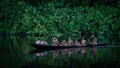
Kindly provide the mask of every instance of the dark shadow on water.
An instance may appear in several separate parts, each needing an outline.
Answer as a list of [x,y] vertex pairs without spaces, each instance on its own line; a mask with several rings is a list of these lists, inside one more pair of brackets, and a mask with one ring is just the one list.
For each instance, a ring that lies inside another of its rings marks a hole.
[[91,50],[91,57],[95,58],[96,56],[97,48],[96,47],[92,47]]
[[65,64],[61,66],[59,65],[47,65],[43,63],[41,63],[34,61],[28,64],[24,65],[23,64],[23,68],[120,68],[120,67],[119,63],[111,62],[113,63],[109,62],[101,62],[91,63],[87,62],[89,63],[83,63],[76,60],[71,57],[70,60],[70,64],[69,64],[65,62],[62,62]]

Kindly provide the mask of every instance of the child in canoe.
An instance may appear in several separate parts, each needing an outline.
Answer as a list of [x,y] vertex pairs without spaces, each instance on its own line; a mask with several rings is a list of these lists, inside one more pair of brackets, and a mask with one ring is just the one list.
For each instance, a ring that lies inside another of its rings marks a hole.
[[69,37],[68,44],[68,46],[72,46],[73,44],[71,37]]
[[76,46],[80,46],[81,45],[80,40],[80,38],[78,38],[75,43]]
[[66,40],[63,40],[60,45],[63,46],[67,46],[67,44]]

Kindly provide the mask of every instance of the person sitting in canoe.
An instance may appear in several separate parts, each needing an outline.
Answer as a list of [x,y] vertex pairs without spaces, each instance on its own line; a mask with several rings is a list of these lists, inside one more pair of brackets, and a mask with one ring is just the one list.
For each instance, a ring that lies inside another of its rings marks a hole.
[[96,45],[97,45],[97,39],[94,33],[90,38],[92,39],[92,42],[89,44]]
[[76,46],[80,46],[81,44],[80,43],[80,39],[78,38],[75,43]]
[[84,35],[82,38],[82,40],[81,45],[84,46],[86,46],[86,40]]
[[62,42],[61,40],[60,46],[67,46],[67,43],[64,39]]
[[73,44],[71,37],[69,37],[68,44],[68,46],[72,46]]
[[52,46],[58,46],[59,44],[59,42],[57,38],[55,36],[53,39]]
[[60,44],[60,46],[63,46],[63,41],[61,41]]
[[41,40],[37,40],[36,43],[37,44],[41,44],[46,45],[49,44],[45,41]]
[[62,42],[63,46],[67,46],[67,43],[64,39]]

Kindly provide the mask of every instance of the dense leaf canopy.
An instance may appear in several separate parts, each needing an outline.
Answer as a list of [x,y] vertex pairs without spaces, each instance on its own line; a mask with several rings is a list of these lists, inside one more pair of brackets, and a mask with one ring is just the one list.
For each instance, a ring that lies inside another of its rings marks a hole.
[[34,34],[41,35],[48,35],[53,34],[58,36],[65,35],[78,34],[84,31],[88,34],[93,32],[97,32],[100,34],[105,34],[107,31],[107,34],[115,33],[119,33],[118,32],[120,28],[120,1],[118,0],[108,0],[110,1],[104,0],[60,0],[62,1],[56,0],[4,0],[0,2],[0,32],[6,32],[11,34],[22,33],[36,35]]

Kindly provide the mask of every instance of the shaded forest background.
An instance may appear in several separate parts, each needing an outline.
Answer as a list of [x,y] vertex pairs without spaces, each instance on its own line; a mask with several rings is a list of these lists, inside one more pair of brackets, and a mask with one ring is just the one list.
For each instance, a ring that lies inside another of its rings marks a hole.
[[115,33],[120,34],[120,0],[2,0],[0,3],[0,34],[21,35],[49,35],[51,34],[59,36],[66,35],[76,34],[80,34],[83,30],[84,31],[88,34],[94,32],[96,32],[100,34],[101,35],[111,34]]

